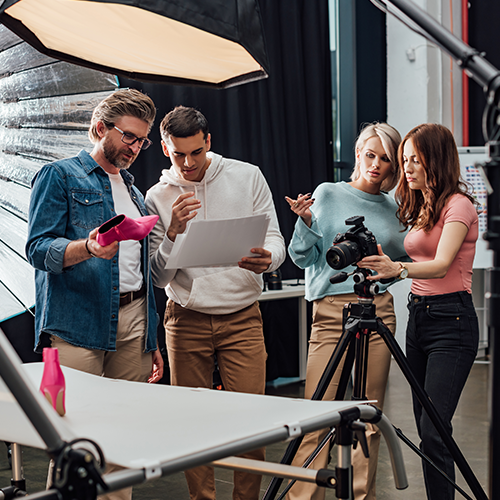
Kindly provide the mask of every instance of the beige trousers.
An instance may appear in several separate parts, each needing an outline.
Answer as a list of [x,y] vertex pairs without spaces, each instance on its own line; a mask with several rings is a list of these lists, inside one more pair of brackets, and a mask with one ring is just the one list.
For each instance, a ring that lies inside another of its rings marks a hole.
[[[169,299],[165,314],[166,342],[168,351],[172,385],[213,388],[214,354],[216,354],[221,377],[225,390],[229,391],[256,394],[264,394],[266,353],[262,325],[262,319],[258,302],[232,314],[220,315],[209,315],[186,309]],[[191,500],[211,500],[216,498],[214,471],[212,467],[202,466],[185,472]],[[233,500],[258,500],[260,493],[261,476],[244,472],[234,471]],[[261,448],[241,455],[244,459],[265,460],[265,449]]]
[[[357,296],[352,293],[322,298],[313,303],[313,322],[309,344],[309,348],[305,392],[305,398],[310,399],[314,392],[326,366],[342,334],[342,312],[346,303],[357,303]],[[353,496],[355,500],[375,500],[375,484],[380,434],[376,428],[369,424],[366,434],[370,457],[366,460],[359,444],[352,453],[353,473]],[[377,406],[382,410],[390,365],[390,353],[383,339],[377,334],[371,334],[369,340],[369,348],[367,374],[366,395],[369,400],[377,400]],[[383,294],[375,296],[376,314],[394,334],[396,324],[393,303],[393,298],[388,291]],[[325,489],[309,483],[297,481],[287,495],[287,500],[323,500],[325,496]],[[301,467],[327,433],[328,429],[306,434],[292,464]],[[323,400],[334,400],[345,357],[344,356],[324,396]],[[310,466],[313,469],[327,468],[330,449],[327,445]]]
[[[52,347],[58,349],[60,364],[65,366],[96,375],[111,378],[133,381],[146,382],[152,371],[152,353],[144,353],[146,328],[147,324],[146,297],[142,297],[120,308],[116,342],[116,351],[105,351],[82,348],[70,344],[55,336],[51,336]],[[98,500],[132,500],[132,488],[126,488],[108,494],[99,496]],[[106,473],[109,473],[124,469],[122,467],[112,464],[107,464]],[[50,487],[52,474],[53,462],[51,461],[47,486]]]

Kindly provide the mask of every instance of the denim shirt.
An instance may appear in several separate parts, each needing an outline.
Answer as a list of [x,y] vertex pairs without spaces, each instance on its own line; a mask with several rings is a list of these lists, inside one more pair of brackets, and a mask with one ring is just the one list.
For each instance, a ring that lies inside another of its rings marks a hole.
[[[35,351],[40,352],[45,343],[44,334],[57,336],[71,344],[86,348],[112,351],[116,350],[116,338],[119,310],[119,274],[118,253],[110,260],[93,258],[63,269],[63,258],[67,246],[72,240],[86,239],[90,231],[116,215],[109,176],[87,152],[82,150],[76,157],[61,160],[44,166],[33,180],[29,211],[28,236],[26,247],[27,258],[35,270],[36,301],[35,336]],[[157,344],[156,335],[158,322],[153,291],[149,257],[149,243],[146,237],[141,244],[141,268],[147,288],[147,334],[145,352],[155,351]],[[134,177],[125,170],[121,170],[121,174],[133,200],[142,215],[147,215],[143,196],[133,184]]]

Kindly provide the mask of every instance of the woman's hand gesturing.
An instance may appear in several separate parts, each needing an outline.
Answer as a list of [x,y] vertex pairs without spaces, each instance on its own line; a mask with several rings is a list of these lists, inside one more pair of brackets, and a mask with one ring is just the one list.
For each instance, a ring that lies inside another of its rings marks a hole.
[[311,227],[312,219],[312,214],[309,208],[314,204],[314,199],[310,197],[311,193],[304,194],[306,195],[300,194],[298,195],[296,200],[285,196],[286,201],[288,202],[292,211],[296,214],[301,217],[308,227]]

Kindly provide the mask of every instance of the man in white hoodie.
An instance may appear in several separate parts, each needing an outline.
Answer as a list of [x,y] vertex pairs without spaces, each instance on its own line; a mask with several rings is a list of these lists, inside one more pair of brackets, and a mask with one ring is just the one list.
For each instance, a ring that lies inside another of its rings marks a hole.
[[[151,235],[151,260],[153,280],[156,286],[165,288],[168,299],[165,316],[166,338],[172,385],[212,388],[215,353],[225,390],[263,395],[265,387],[265,368],[266,354],[258,299],[263,287],[262,273],[276,270],[285,259],[285,248],[269,187],[258,167],[209,152],[211,143],[207,120],[202,113],[192,108],[179,106],[167,114],[160,125],[163,152],[172,161],[172,168],[163,171],[160,181],[147,192],[146,204],[150,214],[158,214],[160,218]],[[255,257],[243,257],[237,267],[216,267],[177,269],[165,269],[176,237],[184,232],[189,221],[193,219],[227,219],[267,213],[270,221],[263,248],[250,249]],[[215,499],[215,486],[213,468],[200,467],[186,472],[190,496],[194,500]],[[261,479],[258,475],[235,472],[233,499],[258,500]],[[242,455],[247,458],[264,460],[264,448]]]

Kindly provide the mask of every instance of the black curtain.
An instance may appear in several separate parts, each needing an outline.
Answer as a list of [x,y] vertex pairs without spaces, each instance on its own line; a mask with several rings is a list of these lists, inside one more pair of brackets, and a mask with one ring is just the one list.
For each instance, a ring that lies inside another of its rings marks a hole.
[[[163,116],[177,105],[193,106],[203,112],[209,121],[212,138],[212,150],[222,155],[258,165],[267,179],[273,195],[282,233],[288,246],[296,219],[283,196],[311,192],[319,183],[333,180],[332,100],[329,37],[328,1],[288,0],[284,2],[273,0],[259,0],[270,66],[270,75],[268,79],[225,90],[215,90],[196,87],[151,84],[120,78],[120,86],[140,89],[153,99],[157,107],[158,115],[150,137],[154,142],[153,146],[140,154],[131,170],[142,193],[158,181],[162,169],[171,164],[161,151],[158,127]],[[298,314],[297,299],[261,302],[268,356],[267,379],[272,380],[278,377],[293,377],[298,375]],[[297,268],[288,257],[281,269],[284,279],[303,277],[303,271]],[[165,304],[164,291],[156,289],[158,312],[163,315]],[[164,343],[163,327],[159,326],[159,342]]]
[[[260,167],[271,187],[282,232],[288,245],[296,219],[284,199],[285,195],[294,196],[311,191],[320,183],[332,179],[332,119],[328,8],[328,1],[287,0],[283,2],[272,0],[260,0],[267,49],[270,62],[270,75],[268,79],[225,90],[216,90],[194,87],[151,84],[120,78],[120,86],[140,89],[152,97],[157,107],[158,116],[150,137],[154,142],[153,146],[141,154],[131,170],[136,179],[136,184],[143,193],[158,181],[162,168],[169,168],[169,162],[160,149],[159,123],[165,114],[177,105],[193,106],[203,112],[209,121],[212,138],[212,149],[221,155],[249,162]],[[284,278],[302,277],[303,273],[288,258],[282,269]]]
[[[34,362],[38,362],[42,361],[42,355],[38,354],[33,351],[35,342],[34,316],[28,312],[26,312],[17,316],[4,321],[0,323],[0,327],[16,351],[23,363]],[[34,307],[32,311],[34,312]]]
[[[363,124],[378,121],[387,121],[387,53],[386,14],[369,2],[356,2],[355,6],[356,56],[356,110],[357,134],[361,129]],[[349,178],[352,170],[352,165],[348,165],[347,172]]]
[[[160,149],[159,123],[165,114],[178,104],[197,107],[208,117],[212,136],[212,148],[217,153],[258,165],[267,179],[273,194],[282,232],[288,246],[296,219],[284,199],[285,195],[293,196],[312,191],[319,183],[333,180],[332,117],[328,9],[328,0],[288,0],[284,2],[273,0],[260,0],[260,4],[270,65],[270,77],[265,80],[226,90],[212,90],[194,87],[149,84],[121,78],[120,86],[140,89],[152,97],[158,109],[158,116],[150,137],[154,142],[154,146],[141,154],[131,170],[136,179],[136,184],[143,193],[158,181],[162,168],[168,168],[169,162]],[[296,299],[262,302],[268,361],[268,380],[298,375],[298,311]],[[25,362],[39,360],[40,356],[33,354],[33,318],[27,313],[0,324]],[[288,258],[281,268],[284,279],[303,277],[303,273]],[[164,290],[156,289],[158,312],[163,315],[165,304]],[[163,327],[159,326],[159,339],[164,348]],[[31,336],[27,338],[20,335],[20,331],[29,331]]]

